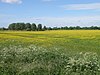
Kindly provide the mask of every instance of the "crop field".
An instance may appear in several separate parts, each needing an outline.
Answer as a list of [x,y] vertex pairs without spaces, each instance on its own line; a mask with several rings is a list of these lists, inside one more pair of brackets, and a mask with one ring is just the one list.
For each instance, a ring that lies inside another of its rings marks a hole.
[[84,52],[82,51],[97,52],[99,55],[100,53],[100,31],[96,30],[74,30],[70,31],[72,30],[67,31],[65,30],[66,31],[60,30],[62,31],[48,31],[32,32],[16,31],[1,31],[0,34],[0,48],[2,48],[12,45],[16,45],[14,46],[20,45],[27,46],[32,44],[38,46],[44,47],[48,49],[51,48],[59,48],[66,52]]
[[[98,30],[58,30],[54,31],[0,31],[0,75],[100,75],[99,70],[100,70],[99,66],[100,62],[100,31]],[[88,68],[87,66],[88,64]]]

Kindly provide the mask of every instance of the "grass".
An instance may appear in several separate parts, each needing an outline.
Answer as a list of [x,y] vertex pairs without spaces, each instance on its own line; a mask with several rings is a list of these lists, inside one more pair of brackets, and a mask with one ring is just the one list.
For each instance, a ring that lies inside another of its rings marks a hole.
[[[56,31],[41,31],[35,32],[29,31],[0,31],[0,71],[0,75],[88,75],[99,75],[100,73],[94,73],[96,72],[98,68],[97,67],[100,63],[100,61],[98,60],[100,57],[100,31],[98,30],[58,30]],[[82,65],[86,67],[82,70]],[[96,54],[97,57],[96,58],[94,54]],[[82,55],[79,54],[82,52]],[[86,66],[87,64],[88,66],[87,68]],[[92,67],[92,69],[90,68],[89,67]],[[86,58],[88,59],[85,59]],[[88,71],[85,71],[86,70]]]
[[20,45],[27,46],[31,44],[38,46],[44,47],[48,49],[49,48],[51,48],[56,47],[61,49],[66,52],[79,52],[83,51],[98,52],[96,53],[100,54],[100,31],[98,30],[68,30],[70,31],[63,30],[59,31],[61,30],[57,31],[47,31],[33,32],[17,31],[8,31],[0,32],[0,47],[3,48],[10,45]]

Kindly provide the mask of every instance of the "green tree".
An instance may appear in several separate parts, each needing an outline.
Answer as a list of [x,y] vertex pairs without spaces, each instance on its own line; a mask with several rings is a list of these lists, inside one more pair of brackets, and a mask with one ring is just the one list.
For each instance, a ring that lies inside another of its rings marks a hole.
[[35,23],[32,23],[31,28],[32,31],[36,31],[37,29],[37,27]]
[[16,28],[15,27],[16,23],[13,23],[9,25],[8,28],[10,30],[15,30]]
[[20,23],[16,23],[15,26],[15,30],[21,30],[21,28]]
[[38,24],[38,31],[42,31],[42,24]]
[[79,29],[78,30],[82,28],[80,26],[76,26],[75,29]]
[[31,31],[31,29],[29,28],[27,28],[26,31]]
[[54,30],[50,27],[48,27],[47,30]]
[[3,27],[1,28],[0,29],[2,31],[6,30],[8,29]]
[[31,30],[31,24],[30,23],[26,23],[25,26],[26,31],[27,30]]
[[71,30],[75,29],[75,28],[71,26],[70,25],[69,30]]
[[43,30],[47,30],[47,27],[45,26],[44,25]]
[[25,23],[20,23],[20,30],[25,30]]

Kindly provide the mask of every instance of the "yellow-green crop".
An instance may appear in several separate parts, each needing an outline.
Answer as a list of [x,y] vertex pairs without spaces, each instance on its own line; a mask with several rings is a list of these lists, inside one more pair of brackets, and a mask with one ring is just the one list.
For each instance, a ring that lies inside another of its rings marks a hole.
[[0,75],[100,75],[100,55],[99,57],[100,51],[100,31],[98,30],[59,30],[55,31],[38,31],[34,32],[30,31],[0,31]]
[[26,31],[0,31],[0,47],[2,48],[6,46],[13,45],[20,45],[27,46],[31,44],[33,44],[39,46],[44,47],[48,49],[48,48],[52,48],[54,47],[59,48],[64,51],[67,52],[81,52],[81,51],[85,52],[83,51],[98,52],[96,53],[100,54],[100,31],[98,30],[58,30],[56,31],[39,31],[35,32],[29,31],[30,32]]

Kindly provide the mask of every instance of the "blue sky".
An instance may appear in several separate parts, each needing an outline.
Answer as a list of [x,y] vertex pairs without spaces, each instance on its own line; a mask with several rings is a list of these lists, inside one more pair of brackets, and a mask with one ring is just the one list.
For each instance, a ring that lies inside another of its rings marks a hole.
[[91,25],[97,26],[95,25],[99,26],[100,24],[100,0],[0,0],[0,27],[7,27],[10,23],[17,22],[23,22],[28,23],[26,22],[34,23],[39,24],[37,23],[42,23],[44,25],[53,27],[55,26],[59,26],[57,27],[62,26],[93,26]]

